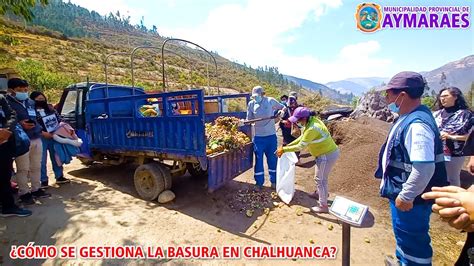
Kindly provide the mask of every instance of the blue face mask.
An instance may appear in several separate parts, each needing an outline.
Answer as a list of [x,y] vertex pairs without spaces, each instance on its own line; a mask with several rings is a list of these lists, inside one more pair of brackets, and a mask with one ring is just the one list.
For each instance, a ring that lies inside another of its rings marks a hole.
[[259,103],[263,100],[263,97],[261,96],[256,96],[255,99],[256,102]]
[[402,103],[400,103],[400,106],[398,106],[396,105],[396,101],[397,101],[400,95],[399,95],[394,102],[391,103],[387,106],[390,111],[395,113],[399,113],[400,112],[400,108],[401,104],[403,103],[403,99],[402,98]]
[[19,100],[19,101],[23,101],[27,99],[28,97],[28,93],[26,92],[18,92],[15,94],[15,98]]

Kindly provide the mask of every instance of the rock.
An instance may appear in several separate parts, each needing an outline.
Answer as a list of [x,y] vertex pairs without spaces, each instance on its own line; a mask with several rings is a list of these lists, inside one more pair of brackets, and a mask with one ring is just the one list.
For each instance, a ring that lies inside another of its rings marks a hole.
[[369,92],[362,96],[356,109],[351,113],[350,117],[354,119],[364,116],[373,117],[383,121],[390,122],[394,120],[394,114],[388,110],[386,100],[385,102],[385,97],[382,96],[380,92]]
[[164,190],[158,197],[158,202],[162,204],[170,202],[175,199],[176,196],[175,195],[172,191],[168,190]]
[[364,242],[369,243],[370,243],[370,239],[366,237],[365,239],[364,237]]
[[246,216],[250,218],[251,217],[253,216],[254,211],[252,210],[247,210],[246,212]]
[[334,228],[335,227],[331,224],[329,224],[327,228],[328,228],[328,230],[332,231]]

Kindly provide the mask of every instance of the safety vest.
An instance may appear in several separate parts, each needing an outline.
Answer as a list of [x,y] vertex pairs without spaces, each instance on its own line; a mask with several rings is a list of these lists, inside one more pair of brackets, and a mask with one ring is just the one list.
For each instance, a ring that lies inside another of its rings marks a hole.
[[[393,137],[390,143],[385,142],[379,153],[379,157],[378,168],[375,174],[375,178],[383,178],[382,185],[380,189],[380,196],[395,200],[402,189],[403,184],[407,181],[412,169],[412,163],[408,152],[404,144],[405,137],[410,125],[415,122],[422,122],[429,126],[434,133],[435,137],[435,171],[430,181],[424,191],[430,191],[433,186],[443,186],[448,185],[443,150],[443,144],[440,138],[440,134],[436,123],[429,109],[425,105],[421,105],[409,114],[394,130]],[[383,174],[382,158],[386,145],[391,145],[390,153],[385,172]],[[430,201],[426,201],[422,199],[420,194],[414,199],[414,204],[433,203]]]

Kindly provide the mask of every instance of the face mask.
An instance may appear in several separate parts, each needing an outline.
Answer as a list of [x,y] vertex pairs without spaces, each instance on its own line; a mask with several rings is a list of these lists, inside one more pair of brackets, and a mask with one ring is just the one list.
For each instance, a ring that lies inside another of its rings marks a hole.
[[35,105],[37,108],[48,109],[48,106],[46,101],[35,101]]
[[263,100],[263,97],[261,96],[256,96],[255,99],[256,102],[259,103]]
[[18,92],[15,94],[15,98],[19,100],[19,101],[23,101],[27,99],[28,97],[28,93],[26,92],[22,93],[24,92]]
[[402,101],[398,107],[396,104],[396,102],[400,96],[401,95],[399,95],[394,102],[391,103],[387,106],[390,111],[395,113],[399,113],[400,111],[400,107],[403,102],[403,98]]

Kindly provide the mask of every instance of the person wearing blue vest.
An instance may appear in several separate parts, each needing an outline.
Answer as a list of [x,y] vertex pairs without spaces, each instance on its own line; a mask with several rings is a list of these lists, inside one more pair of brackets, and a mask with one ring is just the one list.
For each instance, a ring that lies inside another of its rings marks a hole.
[[390,257],[385,258],[388,265],[392,263],[406,265],[431,265],[433,252],[429,232],[432,201],[422,199],[420,195],[429,190],[434,186],[443,186],[448,185],[443,152],[443,145],[437,125],[429,108],[421,104],[421,98],[423,94],[425,85],[424,79],[419,73],[406,71],[396,74],[382,90],[386,93],[386,98],[390,111],[398,113],[399,117],[390,130],[387,140],[380,150],[378,168],[374,176],[381,179],[380,192],[381,196],[389,199],[392,218],[392,224],[396,242],[396,255],[398,262],[394,262]]
[[[265,154],[267,161],[269,174],[272,188],[276,188],[276,173],[277,157],[275,153],[278,146],[274,118],[261,121],[255,122],[255,135],[253,139],[255,156],[256,160],[254,168],[254,176],[256,183],[255,190],[260,191],[264,183],[264,166],[263,159]],[[253,88],[252,93],[253,100],[249,102],[247,110],[247,115],[246,119],[249,120],[260,118],[269,118],[274,116],[274,110],[279,110],[277,115],[282,116],[286,111],[286,107],[273,98],[264,96],[265,95],[264,90],[260,85]]]
[[[8,79],[8,91],[7,99],[12,109],[16,112],[18,124],[23,128],[30,140],[29,151],[22,155],[15,158],[17,171],[15,176],[19,187],[19,193],[20,202],[26,205],[35,204],[34,198],[44,198],[52,195],[45,192],[41,187],[41,183],[40,179],[41,175],[42,147],[41,135],[42,129],[40,125],[36,122],[36,117],[35,104],[33,100],[29,99],[28,94],[29,84],[24,80],[17,78]],[[28,184],[31,183],[31,189]]]

